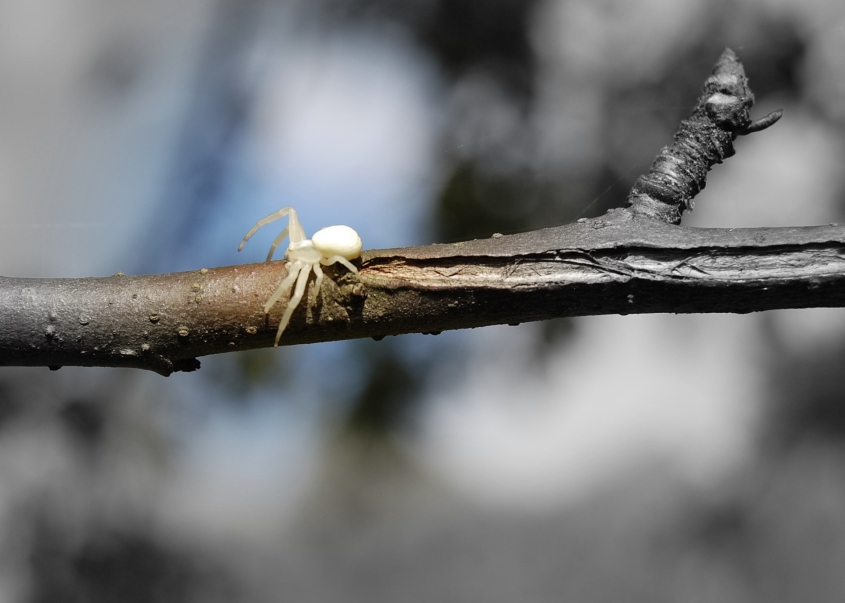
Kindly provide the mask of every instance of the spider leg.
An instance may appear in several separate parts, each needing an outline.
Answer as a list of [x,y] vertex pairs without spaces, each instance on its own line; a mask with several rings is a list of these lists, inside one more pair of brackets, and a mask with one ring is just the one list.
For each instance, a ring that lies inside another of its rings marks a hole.
[[281,282],[276,290],[264,306],[264,311],[266,315],[270,310],[297,278],[302,269],[302,263],[297,262],[287,264],[288,274]]
[[339,255],[335,255],[330,258],[326,259],[321,259],[320,263],[327,266],[336,263],[340,263],[357,275],[359,273],[358,269],[345,258]]
[[299,221],[296,211],[291,207],[289,208],[285,208],[290,210],[289,226],[290,238],[291,243],[298,243],[307,239],[304,230]]
[[315,288],[315,295],[319,296],[320,289],[323,279],[324,275],[322,270],[318,264],[314,264],[312,268],[316,275]]
[[[242,249],[244,245],[259,228],[285,216],[291,214],[290,223],[295,223],[301,232],[302,229],[297,219],[295,210],[291,207],[287,206],[262,219],[257,222],[244,238],[238,248],[238,252]],[[291,232],[291,236],[293,239],[293,232]]]
[[279,326],[275,340],[274,347],[277,347],[282,334],[288,324],[292,314],[298,305],[303,295],[308,277],[311,271],[309,266],[307,266],[299,272],[294,293],[290,299]]
[[290,228],[285,228],[276,238],[273,242],[269,251],[266,261],[270,261],[277,247],[281,242],[288,234]]

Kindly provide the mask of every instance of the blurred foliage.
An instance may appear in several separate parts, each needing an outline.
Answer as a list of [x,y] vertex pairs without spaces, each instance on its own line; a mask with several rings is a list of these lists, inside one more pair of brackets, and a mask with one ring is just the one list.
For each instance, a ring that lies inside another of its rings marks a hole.
[[405,358],[401,353],[397,353],[397,344],[393,341],[374,342],[364,341],[357,346],[359,353],[364,355],[366,359],[362,364],[367,372],[363,387],[353,400],[346,421],[346,429],[356,436],[378,440],[388,438],[392,430],[402,426],[408,419],[409,412],[421,395],[423,383],[430,364],[421,364],[417,361]]
[[12,383],[0,381],[0,430],[4,429],[13,418],[25,411],[25,407],[19,394],[15,390]]
[[432,0],[433,7],[429,17],[420,28],[418,34],[422,44],[431,49],[448,74],[458,77],[474,69],[483,69],[491,73],[521,98],[530,97],[534,83],[534,56],[529,39],[529,18],[537,4],[535,0]]
[[439,196],[438,219],[440,230],[439,239],[445,242],[487,237],[496,232],[504,234],[526,229],[531,203],[526,201],[532,193],[537,194],[537,190],[531,190],[537,184],[532,181],[521,181],[514,178],[503,178],[487,177],[470,163],[458,163]]
[[537,353],[540,358],[545,357],[549,351],[559,348],[562,342],[566,341],[573,335],[576,325],[572,319],[566,318],[558,318],[542,322],[540,326],[540,332],[537,345]]
[[845,364],[845,341],[838,341],[832,346],[828,346],[799,355],[784,350],[773,358],[771,391],[776,403],[770,416],[770,442],[779,448],[785,445],[793,446],[808,441],[826,440],[845,443],[845,372],[842,368]]
[[35,538],[32,546],[31,561],[34,589],[29,599],[31,603],[174,603],[192,601],[192,587],[199,576],[196,552],[176,552],[163,547],[157,538],[136,534],[91,534],[80,544],[72,544],[73,539],[50,525],[50,521],[43,518],[36,521]]
[[430,52],[446,74],[455,79],[475,70],[482,70],[503,82],[506,88],[517,93],[520,98],[527,100],[532,94],[535,78],[535,59],[529,36],[530,19],[538,0],[410,0],[403,2],[388,0],[328,0],[326,12],[343,26],[363,19],[372,22],[386,21],[399,24],[409,30],[418,42]]
[[216,387],[227,392],[226,398],[234,405],[245,404],[250,398],[249,394],[257,388],[264,387],[272,387],[282,391],[290,384],[294,371],[292,366],[294,353],[287,347],[269,348],[244,351],[221,358],[212,358],[204,359],[205,368],[209,369],[210,378]]
[[107,418],[101,405],[93,401],[76,399],[71,399],[59,409],[59,417],[61,421],[82,445],[88,448],[94,448],[102,439]]

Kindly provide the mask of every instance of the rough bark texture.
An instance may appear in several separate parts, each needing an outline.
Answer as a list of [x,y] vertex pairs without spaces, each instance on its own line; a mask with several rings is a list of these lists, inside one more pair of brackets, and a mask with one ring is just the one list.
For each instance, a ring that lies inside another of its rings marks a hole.
[[[302,302],[282,338],[283,345],[515,323],[567,316],[669,312],[747,312],[771,309],[845,305],[845,228],[837,226],[765,229],[689,229],[633,215],[629,210],[615,210],[600,218],[540,231],[453,244],[365,252],[358,279],[341,268],[329,273],[317,300],[311,280],[308,304]],[[0,331],[0,364],[32,366],[118,366],[144,368],[164,374],[198,368],[197,356],[271,346],[285,303],[279,303],[267,317],[261,308],[284,274],[284,262],[269,262],[173,274],[79,279],[0,279],[0,309],[4,317]]]
[[710,77],[706,80],[702,93],[690,118],[682,121],[672,145],[663,148],[654,162],[649,172],[638,179],[630,192],[627,203],[635,213],[675,224],[680,224],[682,212],[692,208],[692,200],[705,186],[706,175],[713,165],[735,154],[733,143],[737,136],[762,131],[777,122],[783,114],[777,111],[753,123],[749,112],[755,100],[742,65],[732,50],[726,49],[720,57]]
[[[748,312],[780,308],[845,307],[845,228],[837,226],[766,229],[691,229],[675,225],[713,163],[731,155],[735,136],[761,130],[778,120],[779,112],[753,123],[747,113],[754,99],[736,56],[728,50],[722,55],[690,120],[684,122],[674,144],[663,150],[649,173],[638,181],[629,198],[629,208],[612,210],[602,217],[555,228],[452,244],[364,252],[358,278],[343,268],[329,268],[320,292],[312,284],[282,337],[281,345],[392,335],[525,322],[568,316],[668,312]],[[285,275],[284,262],[279,261],[162,275],[75,279],[25,279],[0,277],[0,364],[23,366],[108,366],[150,369],[163,375],[199,368],[198,356],[272,346],[285,299],[265,315],[262,307]]]

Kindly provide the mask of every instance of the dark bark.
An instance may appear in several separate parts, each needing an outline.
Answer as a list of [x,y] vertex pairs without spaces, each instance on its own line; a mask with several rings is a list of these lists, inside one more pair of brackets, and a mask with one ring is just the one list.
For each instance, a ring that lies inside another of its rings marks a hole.
[[[692,229],[674,225],[714,162],[730,155],[735,136],[761,130],[778,120],[776,115],[752,123],[748,111],[753,100],[739,62],[726,50],[710,79],[691,119],[684,122],[674,144],[662,151],[650,173],[639,180],[629,199],[629,208],[612,210],[604,216],[555,228],[452,244],[364,252],[358,278],[342,267],[329,268],[320,292],[313,291],[313,281],[280,341],[282,345],[393,335],[526,322],[568,316],[647,313],[749,312],[781,308],[845,306],[845,227],[835,226],[765,229]],[[199,368],[198,356],[272,346],[285,303],[284,298],[266,317],[262,307],[285,274],[284,262],[278,261],[173,274],[79,279],[25,279],[0,277],[0,364],[22,366],[114,366],[148,369],[164,375]],[[728,67],[742,90],[711,87],[726,85],[720,70]],[[714,93],[739,98],[718,103],[719,114],[708,108]]]
[[732,50],[726,49],[720,57],[711,75],[706,81],[692,115],[682,122],[672,144],[662,149],[649,171],[635,182],[627,201],[633,212],[673,224],[680,224],[682,212],[693,207],[692,199],[705,187],[706,175],[712,166],[735,154],[733,143],[737,136],[759,132],[775,124],[782,115],[782,111],[776,111],[757,121],[752,121],[750,113],[754,98],[742,65]]

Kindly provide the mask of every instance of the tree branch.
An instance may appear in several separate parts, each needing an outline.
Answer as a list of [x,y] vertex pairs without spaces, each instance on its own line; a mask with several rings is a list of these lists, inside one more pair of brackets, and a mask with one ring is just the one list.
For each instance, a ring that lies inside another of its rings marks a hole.
[[733,142],[738,136],[760,132],[775,124],[782,117],[782,111],[776,111],[757,121],[752,121],[750,114],[754,99],[742,66],[732,49],[726,49],[719,58],[711,75],[706,81],[691,117],[682,121],[672,144],[662,149],[648,173],[638,178],[626,202],[635,213],[674,224],[680,224],[682,212],[693,207],[692,199],[705,187],[706,175],[713,165],[735,154]]
[[[775,115],[753,123],[748,114],[753,98],[736,57],[726,50],[708,82],[692,118],[684,121],[673,145],[663,150],[649,173],[638,181],[629,198],[629,207],[560,227],[460,243],[364,252],[359,264],[359,278],[342,268],[328,270],[321,291],[314,291],[313,282],[281,339],[283,345],[402,334],[525,322],[568,316],[670,312],[748,312],[780,308],[845,306],[845,228],[837,226],[751,229],[692,229],[675,225],[712,164],[731,154],[734,137],[760,130],[777,120]],[[161,275],[74,279],[0,278],[0,363],[11,366],[106,366],[143,368],[163,374],[199,369],[198,356],[272,346],[285,303],[278,303],[267,316],[262,307],[285,275],[284,262],[278,261]]]

